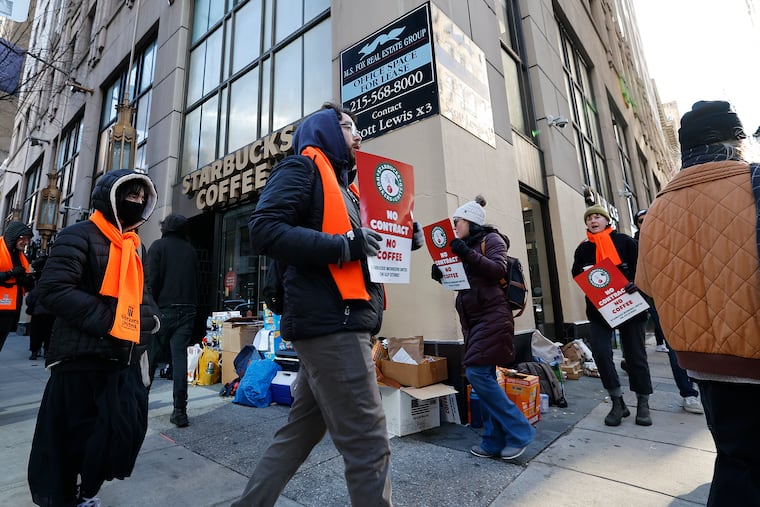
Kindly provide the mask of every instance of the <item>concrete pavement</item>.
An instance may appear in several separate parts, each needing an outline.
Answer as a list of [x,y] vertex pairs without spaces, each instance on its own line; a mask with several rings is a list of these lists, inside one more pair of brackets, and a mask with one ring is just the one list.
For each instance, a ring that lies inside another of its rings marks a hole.
[[[655,391],[650,400],[654,425],[648,428],[634,425],[634,412],[617,429],[604,426],[603,419],[609,409],[599,379],[584,377],[566,384],[567,409],[552,407],[537,425],[537,440],[514,463],[471,456],[469,447],[480,440],[477,429],[450,424],[421,433],[391,439],[394,506],[460,506],[555,505],[584,507],[618,505],[651,506],[705,506],[716,453],[703,416],[684,413],[664,352],[656,353],[652,339],[648,350]],[[149,431],[131,478],[106,483],[99,493],[103,506],[226,506],[238,496],[271,437],[287,416],[287,407],[277,406],[259,409],[240,406],[218,396],[220,385],[190,388],[189,413],[192,425],[181,429],[170,424],[171,382],[157,378],[150,400]],[[0,354],[0,443],[5,473],[0,478],[0,505],[19,507],[32,506],[26,479],[26,470],[37,411],[48,374],[41,361],[28,361],[28,337],[11,334]],[[318,445],[285,490],[278,507],[349,505],[341,459],[328,437]],[[622,374],[626,402],[635,406],[635,395],[627,391],[627,378]]]

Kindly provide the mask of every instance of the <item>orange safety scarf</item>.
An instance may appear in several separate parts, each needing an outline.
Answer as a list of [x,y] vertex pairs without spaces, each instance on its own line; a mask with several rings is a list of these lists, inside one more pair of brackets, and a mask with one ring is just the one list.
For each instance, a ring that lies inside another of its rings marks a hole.
[[[333,167],[322,151],[317,148],[309,146],[304,149],[301,154],[310,158],[314,161],[319,171],[323,189],[323,211],[322,232],[334,234],[344,234],[352,229],[343,196]],[[370,297],[366,289],[361,263],[357,261],[343,262],[342,265],[330,264],[329,269],[344,301],[354,299],[369,301]],[[349,190],[359,197],[358,187],[351,183]]]
[[587,230],[586,233],[589,241],[596,245],[596,263],[600,263],[603,259],[608,258],[612,261],[615,266],[619,266],[622,262],[611,238],[610,235],[613,230],[611,227],[608,227],[601,232],[594,234]]
[[107,238],[110,242],[109,256],[104,278],[100,290],[101,295],[117,298],[117,303],[115,319],[112,327],[109,333],[116,338],[136,343],[140,342],[140,310],[139,306],[142,302],[143,288],[143,273],[142,264],[137,252],[140,245],[139,236],[134,232],[121,233],[113,224],[108,221],[100,211],[95,211],[89,218]]
[[[0,310],[16,310],[17,306],[18,292],[15,278],[10,278],[4,283],[13,287],[4,287],[0,286]],[[6,244],[4,237],[0,237],[0,271],[9,271],[13,269],[13,264],[11,256]],[[29,264],[24,254],[19,251],[19,257],[20,263],[27,273],[30,271]],[[20,286],[22,294],[25,292],[23,286]]]

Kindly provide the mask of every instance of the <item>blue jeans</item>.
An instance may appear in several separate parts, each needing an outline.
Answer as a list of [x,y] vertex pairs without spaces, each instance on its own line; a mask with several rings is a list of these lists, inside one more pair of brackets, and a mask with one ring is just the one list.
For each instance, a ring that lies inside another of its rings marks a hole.
[[173,305],[160,308],[161,314],[161,326],[159,332],[153,336],[149,348],[149,368],[151,383],[153,380],[158,358],[161,352],[170,351],[171,355],[173,383],[173,400],[175,409],[186,410],[188,394],[187,387],[187,348],[192,340],[192,335],[196,312],[196,307],[192,305]]
[[495,366],[466,366],[466,376],[479,397],[484,427],[482,438],[481,449],[491,454],[498,454],[506,447],[522,448],[531,443],[535,435],[535,430],[515,404],[508,398],[504,390],[498,383],[496,379]]
[[[681,368],[678,363],[676,353],[668,346],[668,355],[672,374],[680,393],[681,397],[697,397],[698,393],[688,375],[685,369]],[[653,305],[648,310],[653,321],[655,333],[657,340],[657,344],[667,344],[660,322],[658,313]]]

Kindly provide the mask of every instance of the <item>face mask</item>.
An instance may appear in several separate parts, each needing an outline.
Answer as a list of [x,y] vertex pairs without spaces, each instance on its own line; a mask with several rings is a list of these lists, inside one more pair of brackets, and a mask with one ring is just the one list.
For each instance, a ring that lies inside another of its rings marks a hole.
[[142,214],[146,204],[125,200],[120,203],[117,207],[117,211],[118,217],[124,226],[129,226],[135,224],[142,219]]

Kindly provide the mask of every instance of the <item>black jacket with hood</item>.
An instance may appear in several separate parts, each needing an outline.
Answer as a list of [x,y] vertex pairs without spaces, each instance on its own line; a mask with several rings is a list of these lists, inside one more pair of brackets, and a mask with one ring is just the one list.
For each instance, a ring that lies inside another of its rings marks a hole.
[[[111,361],[121,364],[130,364],[137,360],[144,347],[111,337],[108,333],[114,320],[117,299],[99,294],[109,256],[110,242],[91,220],[86,220],[64,228],[57,236],[38,284],[41,302],[56,318],[46,356],[46,366],[86,369],[107,367]],[[153,184],[147,176],[128,170],[123,169],[108,172],[99,179],[93,191],[92,198],[93,207],[104,215],[106,219],[121,230],[121,226],[117,218],[115,189],[134,178],[147,182],[146,203],[141,220],[127,229],[135,229],[147,220],[155,207],[156,193]],[[141,315],[141,326],[152,328],[155,323]]]
[[[296,155],[285,158],[273,169],[249,222],[250,239],[254,252],[269,256],[286,265],[283,275],[284,307],[281,323],[282,338],[290,341],[310,338],[343,331],[363,331],[375,334],[380,330],[384,305],[384,293],[382,285],[370,282],[366,261],[362,260],[365,283],[371,300],[343,300],[329,270],[329,264],[338,264],[342,257],[344,241],[342,236],[321,232],[324,208],[322,183],[316,165],[306,157]],[[353,168],[349,166],[349,153],[335,109],[323,109],[309,116],[298,128],[294,136],[294,145],[297,154],[310,145],[322,150],[334,168],[340,186],[345,188],[353,178]],[[355,214],[358,218],[358,203],[354,203]],[[359,223],[353,223],[351,227],[360,227]]]
[[199,266],[197,253],[185,234],[187,219],[173,214],[166,217],[162,225],[162,238],[155,241],[148,251],[146,262],[146,282],[149,286],[152,294],[159,307],[167,307],[173,305],[189,305],[196,306],[198,302],[198,280]]

